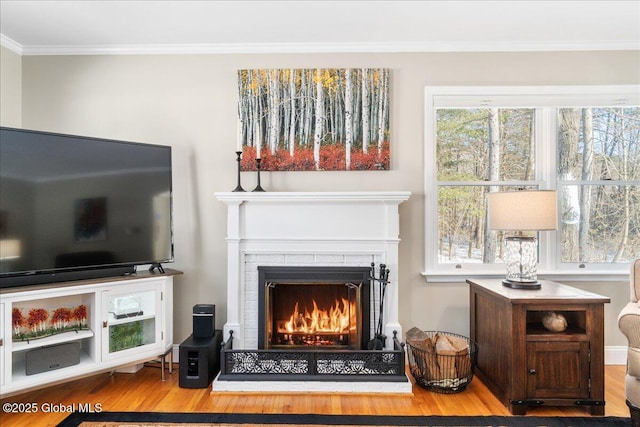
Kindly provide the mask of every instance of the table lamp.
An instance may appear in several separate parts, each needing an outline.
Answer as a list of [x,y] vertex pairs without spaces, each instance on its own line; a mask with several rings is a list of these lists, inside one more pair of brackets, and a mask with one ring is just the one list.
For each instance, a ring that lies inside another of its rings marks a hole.
[[537,278],[537,237],[524,235],[523,231],[533,231],[556,230],[558,226],[557,213],[557,196],[555,190],[520,190],[516,191],[494,192],[488,194],[488,229],[514,232],[514,234],[505,238],[505,259],[507,266],[506,279],[502,281],[504,286],[519,289],[539,289],[541,285]]

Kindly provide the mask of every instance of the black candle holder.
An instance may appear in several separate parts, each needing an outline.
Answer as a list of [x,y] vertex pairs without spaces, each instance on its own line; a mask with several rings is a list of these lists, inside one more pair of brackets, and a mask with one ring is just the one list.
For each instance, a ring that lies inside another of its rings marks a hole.
[[237,163],[237,185],[233,192],[242,192],[246,191],[242,188],[241,183],[241,161],[242,151],[237,151],[235,152],[237,157],[236,159]]
[[260,179],[261,165],[261,158],[256,158],[257,174],[257,185],[253,191],[256,192],[262,192],[266,191],[261,187]]

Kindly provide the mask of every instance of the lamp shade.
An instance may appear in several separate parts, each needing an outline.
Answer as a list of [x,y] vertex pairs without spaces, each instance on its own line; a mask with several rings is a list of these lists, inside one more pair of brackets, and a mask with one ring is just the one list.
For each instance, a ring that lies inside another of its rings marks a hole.
[[556,190],[520,190],[518,191],[492,192],[488,194],[488,229],[495,230],[528,231],[554,230],[558,228],[557,209],[557,201]]

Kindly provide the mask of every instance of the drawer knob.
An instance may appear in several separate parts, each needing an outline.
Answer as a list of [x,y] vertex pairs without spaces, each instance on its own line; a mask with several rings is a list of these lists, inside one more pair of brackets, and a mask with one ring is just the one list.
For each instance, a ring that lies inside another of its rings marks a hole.
[[530,375],[534,375],[536,374],[536,370],[534,369],[529,369],[529,373]]

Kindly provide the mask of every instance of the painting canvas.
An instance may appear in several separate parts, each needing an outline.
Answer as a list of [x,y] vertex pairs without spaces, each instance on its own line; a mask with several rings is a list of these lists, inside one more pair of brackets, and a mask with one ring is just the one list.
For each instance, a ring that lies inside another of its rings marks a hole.
[[238,71],[239,116],[237,150],[242,152],[241,168],[245,171],[256,169],[256,158],[261,158],[261,170],[274,171],[367,170],[388,170],[390,166],[389,119],[389,69],[328,69],[263,69]]

